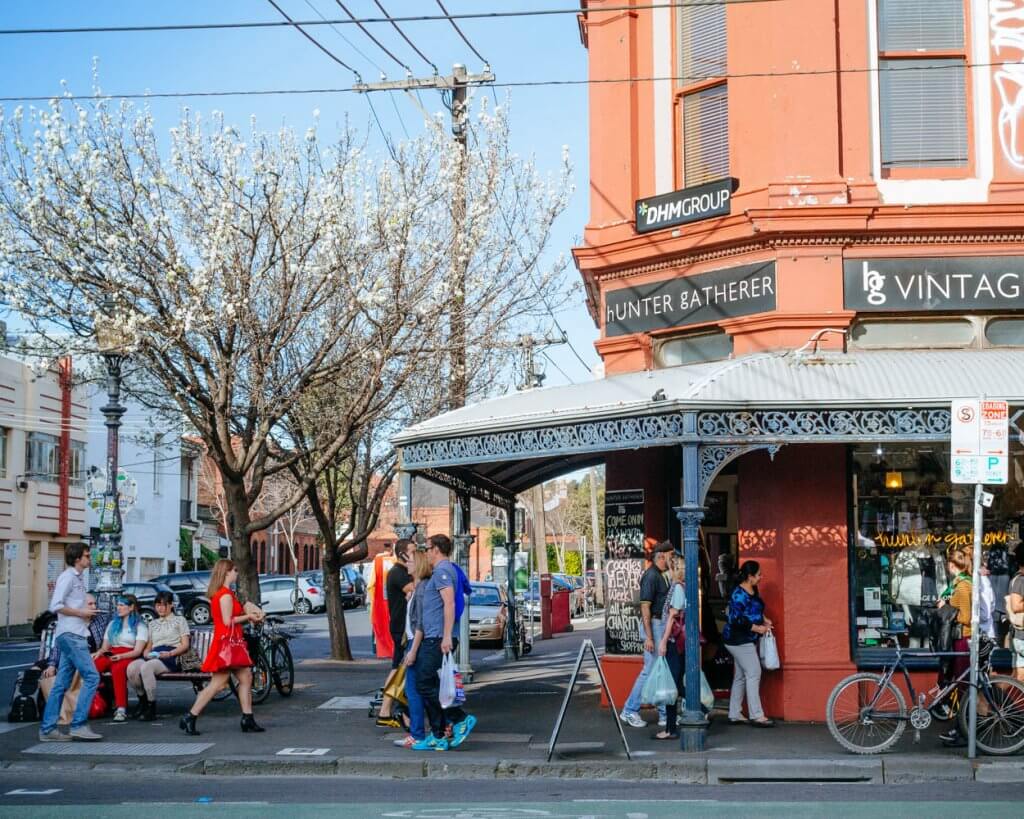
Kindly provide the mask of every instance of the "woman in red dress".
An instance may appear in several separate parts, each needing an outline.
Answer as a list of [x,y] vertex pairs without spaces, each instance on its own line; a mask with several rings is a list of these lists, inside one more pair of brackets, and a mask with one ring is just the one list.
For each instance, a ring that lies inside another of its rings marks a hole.
[[[180,719],[180,728],[188,734],[197,736],[196,720],[206,706],[229,682],[229,677],[233,674],[237,683],[237,694],[242,713],[241,728],[243,732],[261,732],[265,730],[255,722],[252,712],[252,684],[251,661],[242,638],[242,623],[262,621],[264,614],[256,607],[244,609],[229,587],[237,580],[238,572],[232,560],[222,559],[214,565],[208,589],[214,625],[213,638],[201,670],[213,674],[210,682],[199,692],[191,709]],[[233,637],[236,643],[228,642]]]

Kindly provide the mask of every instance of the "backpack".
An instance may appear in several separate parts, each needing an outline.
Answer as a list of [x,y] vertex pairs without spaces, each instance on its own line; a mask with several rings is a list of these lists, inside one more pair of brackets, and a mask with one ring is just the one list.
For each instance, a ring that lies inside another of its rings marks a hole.
[[22,671],[18,674],[16,679],[8,717],[8,723],[34,722],[39,720],[38,691],[42,670],[33,666]]
[[469,580],[462,569],[458,564],[453,564],[456,573],[455,606],[455,622],[459,623],[463,610],[465,609],[467,597],[471,595],[472,591],[471,585]]

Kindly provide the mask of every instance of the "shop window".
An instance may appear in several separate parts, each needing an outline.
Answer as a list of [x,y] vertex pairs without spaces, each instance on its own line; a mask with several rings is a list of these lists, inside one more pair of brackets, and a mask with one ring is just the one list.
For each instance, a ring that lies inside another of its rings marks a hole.
[[881,130],[881,163],[883,174],[900,175],[899,169],[967,168],[969,152],[967,81],[967,61],[964,0],[878,0],[878,82]]
[[985,334],[988,344],[994,346],[1024,346],[1024,319],[1014,318],[994,319],[988,322],[985,329]]
[[706,333],[704,334],[673,338],[659,342],[655,349],[655,362],[657,367],[663,368],[695,363],[726,359],[733,354],[733,338],[725,333]]
[[[854,447],[851,460],[851,625],[857,657],[862,660],[886,642],[882,630],[894,630],[903,647],[930,647],[931,624],[939,600],[951,579],[947,573],[946,556],[951,547],[973,544],[974,486],[951,483],[949,444],[888,444]],[[1000,601],[1016,568],[1011,559],[1024,521],[1024,447],[1014,441],[1010,451],[1009,484],[986,487],[996,498],[984,514],[983,556],[996,599]]]
[[698,6],[683,6],[678,9],[679,28],[680,78],[681,85],[677,93],[681,97],[682,121],[683,185],[689,187],[726,178],[729,174],[728,94],[725,78],[727,70],[726,29],[726,11],[724,3]]
[[964,348],[974,345],[976,334],[975,325],[968,319],[951,318],[932,320],[870,320],[857,322],[850,331],[850,348],[871,349],[898,348]]

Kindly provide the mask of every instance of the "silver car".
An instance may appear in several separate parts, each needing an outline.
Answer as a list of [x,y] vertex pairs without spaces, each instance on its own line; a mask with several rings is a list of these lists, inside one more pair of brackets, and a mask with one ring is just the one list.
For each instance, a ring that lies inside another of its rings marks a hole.
[[492,582],[473,582],[469,605],[469,622],[470,644],[479,643],[503,644],[508,613],[506,592],[503,586]]

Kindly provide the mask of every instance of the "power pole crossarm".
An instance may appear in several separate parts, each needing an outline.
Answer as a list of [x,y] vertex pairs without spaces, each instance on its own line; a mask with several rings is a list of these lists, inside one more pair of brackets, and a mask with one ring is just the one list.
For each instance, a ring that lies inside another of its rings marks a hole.
[[442,90],[453,90],[460,86],[480,85],[494,83],[496,79],[494,74],[486,65],[483,72],[476,74],[467,73],[462,66],[457,66],[453,71],[453,75],[435,75],[425,78],[408,77],[401,80],[383,80],[379,82],[369,83],[361,82],[353,85],[351,90],[360,93],[384,91],[427,90],[431,89]]

